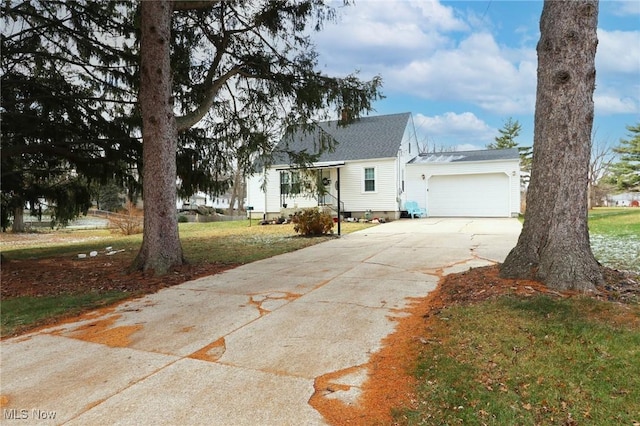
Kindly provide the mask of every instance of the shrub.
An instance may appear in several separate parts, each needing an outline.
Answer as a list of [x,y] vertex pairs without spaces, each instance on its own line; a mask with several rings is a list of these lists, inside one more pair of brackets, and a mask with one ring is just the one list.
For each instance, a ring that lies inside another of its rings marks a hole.
[[189,222],[189,220],[187,216],[183,215],[179,215],[178,218],[178,222],[181,223],[185,223]]
[[309,236],[316,236],[331,233],[334,225],[333,219],[329,214],[321,212],[317,209],[305,209],[299,212],[296,212],[292,218],[292,222],[294,223],[294,230],[302,235]]
[[214,214],[216,211],[217,210],[212,207],[204,206],[198,206],[197,211],[198,214],[204,216],[208,216]]
[[141,233],[143,229],[143,212],[137,209],[134,204],[128,201],[124,213],[120,214],[112,214],[108,216],[109,223],[109,227],[124,235],[131,235]]

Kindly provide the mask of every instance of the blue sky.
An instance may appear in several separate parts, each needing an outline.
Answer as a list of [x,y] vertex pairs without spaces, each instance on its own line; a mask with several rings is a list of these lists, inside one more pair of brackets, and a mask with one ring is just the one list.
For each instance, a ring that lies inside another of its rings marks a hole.
[[[333,75],[344,75],[359,69],[361,78],[368,79],[377,74],[383,78],[385,99],[375,103],[376,115],[412,111],[420,143],[439,148],[481,149],[492,142],[509,117],[522,123],[522,131],[517,140],[521,146],[532,145],[533,137],[537,58],[535,49],[539,36],[539,20],[543,5],[542,1],[498,1],[356,0],[351,6],[343,7],[342,0],[335,0],[339,21],[327,24],[321,32],[313,35],[319,54],[319,65],[324,72]],[[599,44],[596,58],[597,84],[595,95],[595,138],[602,144],[616,145],[620,138],[627,138],[626,126],[640,122],[640,1],[601,0],[600,5],[598,32]]]

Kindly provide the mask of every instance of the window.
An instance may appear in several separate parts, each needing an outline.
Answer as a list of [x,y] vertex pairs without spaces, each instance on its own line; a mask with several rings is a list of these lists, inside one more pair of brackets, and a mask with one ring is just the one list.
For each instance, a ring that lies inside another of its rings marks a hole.
[[297,194],[301,194],[301,181],[299,172],[280,171],[280,192],[282,195]]
[[375,169],[373,168],[365,168],[364,171],[364,191],[367,192],[374,192],[375,190]]
[[290,176],[288,172],[286,172],[282,171],[281,173],[280,171],[280,193],[283,194],[289,194],[290,192]]
[[299,172],[291,172],[291,191],[289,191],[293,194],[300,194],[301,192],[301,185],[300,176]]

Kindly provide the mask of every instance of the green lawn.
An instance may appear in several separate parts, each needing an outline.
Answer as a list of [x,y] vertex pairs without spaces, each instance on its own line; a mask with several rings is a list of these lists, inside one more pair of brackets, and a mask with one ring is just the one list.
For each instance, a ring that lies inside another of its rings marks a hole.
[[592,209],[589,213],[589,225],[590,233],[615,237],[634,237],[640,239],[640,208],[633,208],[629,207],[625,208],[615,207],[617,208],[598,208]]
[[612,268],[640,273],[640,208],[628,208],[596,208],[589,212],[589,225],[592,251],[597,259],[604,265]]
[[417,409],[395,410],[395,418],[399,424],[422,425],[634,425],[640,418],[640,306],[625,306],[584,298],[560,299],[539,296],[531,298],[506,297],[469,306],[447,307],[438,314],[437,325],[429,329],[428,343],[422,351],[415,372],[419,380]]

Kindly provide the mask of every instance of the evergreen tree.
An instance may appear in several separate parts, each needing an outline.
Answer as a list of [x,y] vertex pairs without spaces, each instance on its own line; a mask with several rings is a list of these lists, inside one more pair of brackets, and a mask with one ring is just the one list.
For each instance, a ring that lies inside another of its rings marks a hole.
[[640,191],[640,122],[635,125],[626,126],[629,133],[629,139],[621,139],[619,145],[612,150],[619,155],[619,161],[611,166],[611,173],[610,182],[615,185],[618,190],[627,191]]
[[514,120],[510,117],[504,124],[503,128],[498,130],[501,136],[495,136],[495,142],[487,145],[487,149],[506,149],[516,147],[519,145],[516,139],[519,135],[521,131],[521,125],[518,120]]
[[[315,119],[326,118],[331,111],[346,113],[343,125],[372,109],[372,101],[380,97],[380,77],[365,83],[354,75],[338,78],[324,75],[317,71],[316,55],[306,29],[319,30],[325,19],[331,19],[335,11],[321,0],[278,2],[257,1],[143,2],[141,18],[143,65],[142,69],[141,106],[144,118],[143,137],[145,222],[142,247],[132,267],[162,273],[183,262],[174,213],[170,214],[170,198],[175,210],[176,159],[170,157],[178,151],[177,163],[192,167],[189,173],[179,177],[183,186],[194,188],[213,183],[212,175],[232,176],[230,158],[234,159],[242,170],[250,170],[257,155],[268,165],[273,152],[274,142],[282,138],[283,132],[306,127]],[[308,160],[308,155],[290,152],[293,161]],[[323,149],[331,149],[331,140],[320,140]],[[171,43],[171,58],[165,45],[158,42]],[[166,108],[172,104],[175,117]],[[152,34],[162,29],[158,39]],[[188,160],[180,159],[184,153]]]
[[521,176],[521,183],[524,188],[528,184],[532,161],[533,149],[532,147],[520,147],[516,139],[520,134],[522,127],[518,120],[514,120],[510,117],[504,124],[503,128],[498,130],[501,136],[495,136],[495,142],[487,145],[487,149],[507,149],[517,147],[520,155],[520,169],[524,172]]
[[[177,133],[170,138],[177,141],[168,164],[175,164],[175,176],[167,178],[162,170],[147,174],[143,158],[150,164],[168,148],[162,145],[148,156],[143,153],[141,115],[138,94],[140,90],[140,37],[142,25],[141,3],[120,0],[105,2],[49,0],[6,0],[0,5],[4,20],[2,30],[2,216],[4,225],[10,218],[8,206],[24,205],[26,201],[49,199],[57,206],[77,200],[75,208],[60,208],[58,214],[78,214],[88,208],[87,190],[94,180],[115,181],[133,195],[141,183],[145,207],[156,202],[145,185],[158,185],[161,180],[171,181],[174,189],[162,188],[157,193],[175,192],[176,181],[181,196],[201,191],[214,195],[228,188],[233,170],[251,171],[257,157],[267,164],[274,153],[274,144],[283,134],[339,111],[347,112],[344,124],[373,109],[371,103],[380,96],[381,78],[361,82],[357,75],[334,77],[317,72],[317,56],[307,32],[320,29],[325,21],[334,17],[334,9],[321,0],[274,2],[264,0],[194,1],[171,1],[165,6],[171,9],[169,22],[170,66],[169,84]],[[45,183],[69,183],[76,177],[84,178],[66,189],[82,189],[76,196],[56,197],[65,191],[46,190]],[[164,272],[173,261],[151,268],[143,255],[137,267]],[[293,161],[310,161],[305,153],[288,152]],[[323,149],[330,149],[332,140],[320,140]],[[145,235],[158,231],[145,228]],[[167,211],[158,214],[174,216]]]
[[92,182],[113,179],[123,185],[133,185],[136,179],[130,172],[140,154],[140,142],[135,136],[136,121],[134,113],[135,101],[133,87],[136,57],[125,47],[132,43],[134,27],[125,12],[128,2],[13,1],[9,0],[1,3],[3,24],[0,42],[2,53],[0,63],[2,104],[0,109],[2,124],[1,157],[2,227],[6,226],[12,215],[19,220],[14,220],[14,229],[20,225],[21,212],[27,203],[37,211],[42,201],[52,207],[53,221],[64,224],[90,207],[90,186]]

